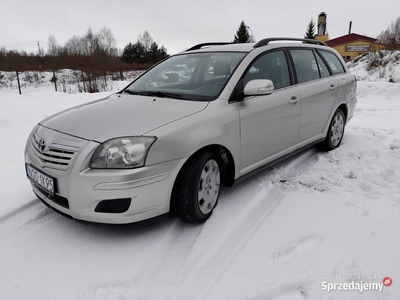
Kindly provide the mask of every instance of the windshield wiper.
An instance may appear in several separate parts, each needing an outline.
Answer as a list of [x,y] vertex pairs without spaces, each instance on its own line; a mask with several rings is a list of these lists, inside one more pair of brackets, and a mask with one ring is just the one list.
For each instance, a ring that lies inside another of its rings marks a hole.
[[162,98],[166,97],[166,98],[183,99],[183,96],[179,94],[165,92],[157,91],[146,91],[145,94],[149,96],[156,96]]
[[127,93],[133,95],[138,95],[147,96],[147,93],[136,91],[127,89],[122,92]]
[[162,98],[166,98],[183,99],[183,96],[179,94],[165,92],[157,91],[138,91],[126,89],[122,92],[127,93],[133,95],[150,96],[154,96]]

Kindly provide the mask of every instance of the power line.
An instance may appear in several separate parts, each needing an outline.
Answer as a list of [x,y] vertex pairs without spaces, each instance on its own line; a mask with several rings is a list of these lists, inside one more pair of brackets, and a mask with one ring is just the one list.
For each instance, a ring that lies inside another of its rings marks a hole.
[[28,45],[33,45],[37,43],[37,41],[28,41],[24,42],[11,43],[5,44],[0,44],[3,46],[9,46],[24,45],[24,44],[26,45],[30,44]]

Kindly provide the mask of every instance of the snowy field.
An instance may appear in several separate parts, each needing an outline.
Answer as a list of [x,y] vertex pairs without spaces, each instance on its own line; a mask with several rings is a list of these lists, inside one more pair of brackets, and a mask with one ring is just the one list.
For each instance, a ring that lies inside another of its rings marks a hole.
[[[50,90],[55,91],[55,84],[57,87],[57,91],[69,94],[80,93],[88,91],[90,86],[97,91],[102,92],[116,92],[124,87],[144,72],[142,71],[123,71],[123,79],[121,82],[120,73],[118,72],[107,72],[107,76],[102,75],[95,78],[87,73],[83,73],[82,71],[76,71],[68,69],[61,70],[57,70],[54,74],[57,78],[56,83],[52,82],[53,72],[43,71],[44,72],[34,71],[19,72],[19,78],[22,95],[23,94],[39,91],[37,90]],[[0,89],[9,93],[18,93],[18,84],[16,72],[10,72],[0,71]],[[83,75],[85,79],[84,84],[82,80]]]
[[[70,300],[75,299],[133,300],[142,299],[179,299],[319,300],[368,299],[379,300],[400,300],[400,151],[400,84],[359,82],[357,111],[347,127],[342,145],[335,151],[324,153],[313,148],[268,170],[264,171],[232,188],[223,188],[218,207],[206,224],[194,226],[172,218],[147,226],[90,224],[67,219],[49,210],[34,196],[24,172],[23,152],[28,133],[38,121],[60,110],[101,97],[107,94],[68,94],[45,90],[36,90],[19,96],[12,90],[0,90],[0,134],[1,138],[0,159],[0,299]],[[323,291],[324,283],[380,283],[387,276],[392,278],[393,284],[378,291]]]

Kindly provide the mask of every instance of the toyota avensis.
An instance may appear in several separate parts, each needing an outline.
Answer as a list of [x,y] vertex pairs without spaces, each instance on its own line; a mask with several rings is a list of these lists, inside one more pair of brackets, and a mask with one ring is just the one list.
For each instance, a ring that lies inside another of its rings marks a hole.
[[283,159],[318,143],[325,151],[337,148],[342,140],[345,126],[353,115],[356,104],[356,81],[337,52],[321,42],[288,38],[270,38],[251,44],[210,43],[197,45],[184,52],[172,56],[154,66],[121,91],[106,98],[71,108],[44,119],[33,130],[29,136],[25,152],[26,172],[35,194],[45,203],[61,213],[77,219],[106,223],[127,223],[141,221],[174,211],[183,219],[192,222],[202,222],[209,218],[218,201],[221,185],[232,186],[238,178]]

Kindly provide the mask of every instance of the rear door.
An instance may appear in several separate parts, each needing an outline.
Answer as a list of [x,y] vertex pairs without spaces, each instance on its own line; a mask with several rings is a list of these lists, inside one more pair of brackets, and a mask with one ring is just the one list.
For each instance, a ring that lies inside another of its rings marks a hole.
[[343,67],[343,63],[340,58],[330,51],[322,50],[318,50],[322,57],[329,67],[331,72],[338,82],[338,93],[337,97],[339,103],[348,102],[356,97],[356,85],[354,76],[347,70]]
[[302,100],[301,105],[301,116],[299,137],[298,142],[300,147],[323,137],[325,127],[331,116],[334,105],[337,97],[338,89],[338,80],[334,77],[325,63],[318,54],[312,49],[298,48],[296,49],[289,49],[292,58],[297,79],[298,86],[300,90]]

